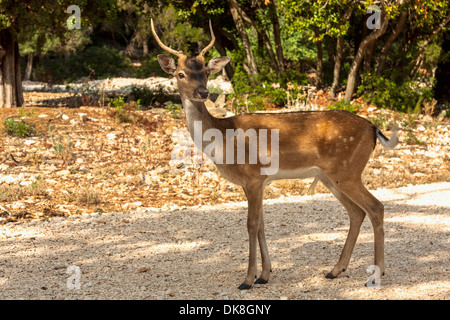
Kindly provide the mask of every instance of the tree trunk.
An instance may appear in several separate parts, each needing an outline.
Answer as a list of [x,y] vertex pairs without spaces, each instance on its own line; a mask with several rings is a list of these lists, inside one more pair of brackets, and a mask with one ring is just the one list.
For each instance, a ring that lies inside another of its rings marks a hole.
[[[221,36],[216,36],[215,47],[221,56],[226,56],[226,50],[223,45]],[[234,71],[233,67],[231,63],[228,63],[225,67],[224,69],[228,79],[231,79],[233,76],[234,75]]]
[[30,53],[27,57],[27,63],[23,80],[25,81],[29,81],[31,78],[33,63],[34,54],[32,53]]
[[[343,35],[339,37],[338,37],[337,41],[336,50],[336,54],[334,58],[335,62],[333,74],[333,81],[330,89],[330,93],[329,94],[330,98],[334,98],[336,94],[336,90],[339,84],[340,71],[341,69],[343,52],[344,44],[344,37]],[[351,7],[346,10],[344,17],[345,21],[349,20],[351,16],[353,9]]]
[[18,45],[8,30],[6,29],[0,31],[0,103],[0,107],[4,107],[9,108],[22,106],[24,101],[22,87],[22,80],[20,66],[20,58]]
[[148,54],[149,53],[148,38],[146,35],[143,40],[142,47],[143,45],[143,55],[145,58]]
[[[317,85],[317,89],[318,89],[322,88],[324,82],[323,77],[323,52],[322,43],[321,39],[316,41],[317,55],[317,64],[316,69]],[[313,28],[316,38],[320,37],[319,29],[316,27]]]
[[343,50],[344,42],[344,37],[340,35],[337,40],[335,60],[333,75],[333,81],[330,89],[329,96],[332,98],[334,98],[336,94],[336,90],[338,86],[339,82],[340,72],[342,61]]
[[277,56],[280,71],[284,71],[285,66],[285,62],[281,40],[281,36],[280,25],[276,9],[277,3],[276,5],[276,0],[274,0],[268,4],[270,12],[272,24],[273,26],[274,38],[275,48]]
[[363,71],[368,71],[371,69],[373,54],[375,50],[376,44],[376,40],[374,40],[367,46],[366,51],[364,56],[363,67]]
[[402,11],[400,15],[397,23],[395,27],[392,32],[386,40],[379,57],[376,73],[379,77],[381,74],[384,69],[387,56],[393,43],[398,36],[404,29],[405,27],[408,14],[408,11]]
[[388,20],[382,12],[381,17],[383,21],[380,29],[373,31],[361,41],[356,54],[353,60],[349,73],[348,77],[346,90],[344,100],[351,101],[353,93],[355,89],[357,73],[365,54],[367,47],[374,41],[386,32],[386,28],[387,30]]
[[270,41],[267,35],[264,30],[261,30],[257,29],[258,36],[262,42],[262,45],[266,47],[267,52],[269,56],[270,63],[272,68],[276,73],[277,77],[281,77],[281,67],[278,62],[273,51]]
[[267,35],[265,30],[258,25],[258,23],[251,19],[241,7],[237,7],[239,15],[241,16],[243,20],[250,24],[256,30],[258,38],[258,44],[259,48],[266,47],[269,58],[271,64],[271,68],[277,73],[277,77],[281,77],[281,67],[279,63],[276,58],[272,48],[272,45]]
[[[435,75],[436,80],[436,84],[434,87],[435,98],[439,103],[450,102],[450,61],[448,60],[441,59],[437,66],[437,69]],[[450,31],[447,31],[443,38],[444,40],[442,46],[441,58],[448,52],[450,52]]]
[[252,77],[258,74],[258,69],[254,57],[249,38],[244,25],[243,19],[239,13],[239,6],[236,0],[228,0],[229,5],[231,14],[242,41],[244,51],[246,56],[248,71]]

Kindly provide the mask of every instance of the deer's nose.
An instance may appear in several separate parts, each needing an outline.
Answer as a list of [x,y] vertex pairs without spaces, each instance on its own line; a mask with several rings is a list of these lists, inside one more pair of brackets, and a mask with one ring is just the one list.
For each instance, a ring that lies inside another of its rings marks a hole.
[[208,98],[209,94],[209,91],[205,88],[200,87],[200,88],[197,89],[197,91],[200,97],[205,99]]

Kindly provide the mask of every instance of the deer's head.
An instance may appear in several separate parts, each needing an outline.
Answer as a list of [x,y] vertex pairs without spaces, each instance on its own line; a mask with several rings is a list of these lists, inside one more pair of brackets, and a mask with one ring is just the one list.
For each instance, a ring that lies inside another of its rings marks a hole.
[[174,59],[166,55],[161,54],[157,56],[160,65],[164,71],[174,76],[177,80],[178,88],[181,96],[190,100],[203,102],[206,101],[209,96],[209,92],[207,88],[207,83],[209,75],[220,72],[230,60],[230,58],[225,56],[212,59],[206,64],[204,56],[208,50],[210,50],[214,44],[215,38],[210,20],[209,23],[211,34],[211,41],[201,52],[198,56],[189,58],[180,51],[173,50],[162,43],[155,31],[153,23],[151,19],[151,28],[154,36],[157,42],[164,50],[177,56],[178,60],[177,64]]

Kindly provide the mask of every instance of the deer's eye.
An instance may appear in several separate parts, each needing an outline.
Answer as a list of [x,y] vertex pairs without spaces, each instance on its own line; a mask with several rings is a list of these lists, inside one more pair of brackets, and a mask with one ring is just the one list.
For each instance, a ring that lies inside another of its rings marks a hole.
[[181,80],[182,79],[186,77],[185,76],[183,73],[179,73],[178,76]]

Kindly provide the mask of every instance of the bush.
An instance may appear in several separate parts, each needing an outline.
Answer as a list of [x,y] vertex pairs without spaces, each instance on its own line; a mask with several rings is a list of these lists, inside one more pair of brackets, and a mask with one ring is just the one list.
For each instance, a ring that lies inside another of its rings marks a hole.
[[104,46],[89,46],[84,50],[71,55],[65,60],[63,56],[55,55],[45,57],[42,65],[36,66],[35,74],[38,80],[54,82],[72,82],[78,80],[83,77],[92,76],[97,79],[110,77],[121,76],[121,74],[129,69],[130,60],[119,52],[119,50],[102,45]]
[[125,97],[117,97],[108,99],[109,103],[111,107],[109,111],[110,115],[114,116],[118,122],[125,123],[136,123],[139,117],[136,111],[140,110],[140,101],[135,101],[125,102]]
[[432,100],[433,96],[432,88],[425,87],[421,88],[419,86],[416,82],[411,80],[398,83],[394,81],[381,76],[376,76],[369,73],[363,75],[362,83],[358,88],[357,93],[372,103],[379,107],[404,112],[417,107],[421,108],[423,102]]
[[270,108],[281,108],[287,106],[288,91],[291,97],[297,97],[301,90],[301,84],[307,84],[307,80],[306,75],[289,73],[292,78],[288,82],[286,74],[281,80],[270,75],[266,76],[259,76],[252,78],[241,68],[238,66],[231,80],[235,93],[228,96],[233,102],[233,107],[238,113],[239,111],[252,112],[258,110],[266,110]]
[[23,120],[6,119],[4,122],[5,130],[7,134],[12,136],[19,137],[28,137],[34,135],[36,132],[33,126],[25,121]]
[[144,86],[132,86],[130,90],[130,93],[129,98],[136,101],[140,101],[141,105],[146,107],[151,105],[153,101],[157,101],[161,103],[165,101],[166,101],[164,92],[162,88],[161,88],[155,92]]
[[359,111],[360,107],[358,104],[353,104],[350,102],[346,100],[340,100],[338,101],[333,103],[328,106],[329,109],[332,110],[345,110],[352,113],[356,113],[355,114]]
[[132,77],[141,78],[148,78],[154,76],[158,76],[165,77],[168,75],[161,68],[157,59],[157,55],[155,54],[151,54],[147,56],[146,56],[142,62],[141,60],[141,66],[134,71],[133,70]]

